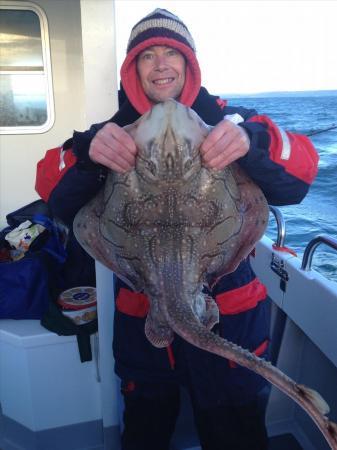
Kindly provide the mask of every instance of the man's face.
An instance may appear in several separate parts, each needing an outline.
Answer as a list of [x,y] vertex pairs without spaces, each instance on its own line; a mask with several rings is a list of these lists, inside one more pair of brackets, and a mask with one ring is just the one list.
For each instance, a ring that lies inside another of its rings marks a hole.
[[153,46],[146,49],[137,56],[137,71],[145,94],[155,103],[167,100],[169,98],[179,98],[185,82],[185,69],[186,65],[184,57],[179,51],[170,47],[162,46]]

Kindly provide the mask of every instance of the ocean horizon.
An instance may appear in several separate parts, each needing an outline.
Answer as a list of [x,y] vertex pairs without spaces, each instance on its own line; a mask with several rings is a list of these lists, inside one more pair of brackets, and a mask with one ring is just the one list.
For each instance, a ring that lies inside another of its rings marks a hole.
[[262,92],[248,93],[250,92],[244,93],[227,93],[217,94],[222,98],[226,99],[233,98],[263,98],[286,97],[324,97],[337,96],[337,89],[335,90],[317,90],[295,91],[280,91]]

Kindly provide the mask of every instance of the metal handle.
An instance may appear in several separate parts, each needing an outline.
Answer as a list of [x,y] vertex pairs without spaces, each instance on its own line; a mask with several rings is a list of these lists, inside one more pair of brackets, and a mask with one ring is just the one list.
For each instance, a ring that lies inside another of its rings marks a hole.
[[337,239],[331,237],[326,235],[319,235],[310,241],[306,247],[303,256],[302,262],[301,269],[307,271],[311,270],[311,267],[313,255],[316,249],[319,245],[323,243],[336,250],[337,250]]
[[277,226],[277,237],[276,246],[279,247],[283,247],[286,235],[286,227],[284,219],[282,214],[280,210],[277,208],[273,206],[269,205],[269,208],[276,220]]

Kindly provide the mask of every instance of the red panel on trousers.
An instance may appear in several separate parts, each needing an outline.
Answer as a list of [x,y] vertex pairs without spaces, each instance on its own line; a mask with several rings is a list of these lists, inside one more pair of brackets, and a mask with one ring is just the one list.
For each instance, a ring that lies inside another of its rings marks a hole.
[[133,292],[125,288],[120,288],[117,298],[116,303],[117,310],[125,314],[136,317],[145,318],[149,310],[149,300],[145,294]]
[[236,289],[231,290],[220,294],[216,296],[216,301],[218,305],[220,313],[224,315],[237,314],[246,311],[255,307],[258,303],[260,301],[265,299],[267,295],[267,290],[265,286],[256,278],[254,280],[247,284]]

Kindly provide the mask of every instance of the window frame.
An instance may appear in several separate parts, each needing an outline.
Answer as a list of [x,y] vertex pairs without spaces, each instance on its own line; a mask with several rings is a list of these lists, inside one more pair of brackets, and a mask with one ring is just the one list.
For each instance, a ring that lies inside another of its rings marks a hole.
[[[50,47],[49,40],[48,23],[46,15],[40,6],[30,2],[17,1],[11,0],[13,1],[0,1],[0,10],[18,10],[23,11],[25,10],[34,12],[38,17],[40,23],[42,51],[43,72],[46,82],[46,105],[47,119],[45,123],[41,125],[5,126],[0,127],[0,135],[5,134],[38,134],[45,133],[53,127],[55,120],[54,97],[53,90]],[[35,71],[21,71],[11,70],[1,71],[0,69],[0,75],[32,74]]]

